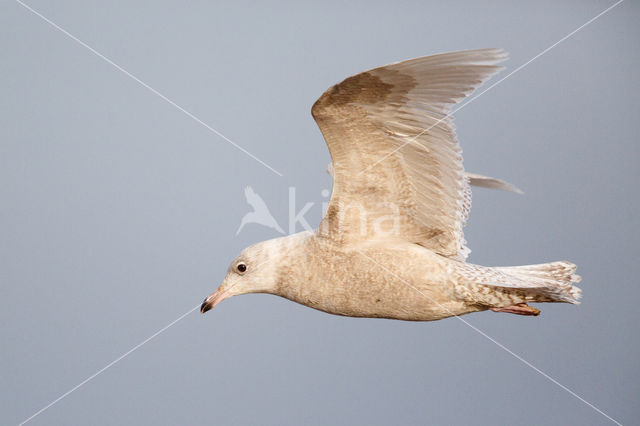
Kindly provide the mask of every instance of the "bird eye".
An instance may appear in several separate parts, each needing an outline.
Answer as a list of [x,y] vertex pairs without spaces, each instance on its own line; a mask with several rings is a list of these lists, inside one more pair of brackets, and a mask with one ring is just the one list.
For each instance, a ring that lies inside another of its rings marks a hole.
[[244,273],[247,269],[246,264],[242,263],[240,263],[237,265],[237,269],[240,273]]

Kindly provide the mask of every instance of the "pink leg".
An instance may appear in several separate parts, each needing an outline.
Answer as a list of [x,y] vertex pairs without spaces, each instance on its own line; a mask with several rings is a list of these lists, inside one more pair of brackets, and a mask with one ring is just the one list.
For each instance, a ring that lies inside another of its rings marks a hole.
[[497,308],[489,308],[495,312],[502,312],[520,315],[531,316],[538,316],[541,311],[524,303],[520,303],[512,306]]

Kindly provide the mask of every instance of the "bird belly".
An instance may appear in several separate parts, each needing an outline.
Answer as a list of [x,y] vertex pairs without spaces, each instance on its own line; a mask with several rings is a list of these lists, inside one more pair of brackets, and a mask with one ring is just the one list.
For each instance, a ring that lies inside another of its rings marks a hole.
[[359,250],[355,253],[345,253],[329,262],[324,263],[322,268],[314,268],[315,273],[304,277],[305,286],[297,286],[296,291],[281,295],[300,304],[332,314],[355,317],[384,318],[414,321],[430,321],[486,309],[476,305],[470,305],[456,296],[455,283],[444,262],[440,261],[436,255],[425,249],[413,250],[404,249],[397,252],[387,247],[383,250]]
[[[428,291],[430,286],[421,285],[419,293],[401,281],[396,281],[374,293],[370,282],[364,283],[352,282],[347,284],[343,287],[333,282],[332,287],[336,290],[341,288],[345,291],[335,291],[330,295],[323,294],[316,297],[312,292],[305,297],[290,299],[307,306],[328,313],[337,315],[355,317],[396,319],[410,321],[432,321],[486,309],[477,305],[470,305],[456,298],[443,295],[440,290]],[[435,284],[432,286],[435,290],[439,285]]]

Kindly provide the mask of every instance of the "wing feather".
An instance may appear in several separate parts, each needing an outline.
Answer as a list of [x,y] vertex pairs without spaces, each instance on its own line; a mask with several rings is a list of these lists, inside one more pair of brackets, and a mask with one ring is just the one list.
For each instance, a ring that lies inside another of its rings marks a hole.
[[462,231],[470,203],[468,184],[462,164],[462,155],[450,114],[452,106],[464,98],[502,67],[496,65],[507,57],[502,49],[482,49],[422,57],[377,68],[352,76],[327,90],[312,107],[312,114],[324,136],[332,157],[334,173],[334,187],[327,212],[318,233],[346,244],[390,234],[420,244],[446,256],[465,258],[467,252]]

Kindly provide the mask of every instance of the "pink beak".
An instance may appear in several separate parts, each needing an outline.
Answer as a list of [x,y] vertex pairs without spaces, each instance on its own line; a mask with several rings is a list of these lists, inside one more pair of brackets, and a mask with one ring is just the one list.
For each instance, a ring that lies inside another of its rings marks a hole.
[[222,301],[228,297],[228,293],[229,289],[223,292],[218,289],[204,300],[201,306],[201,313],[203,314],[212,309],[218,304]]

